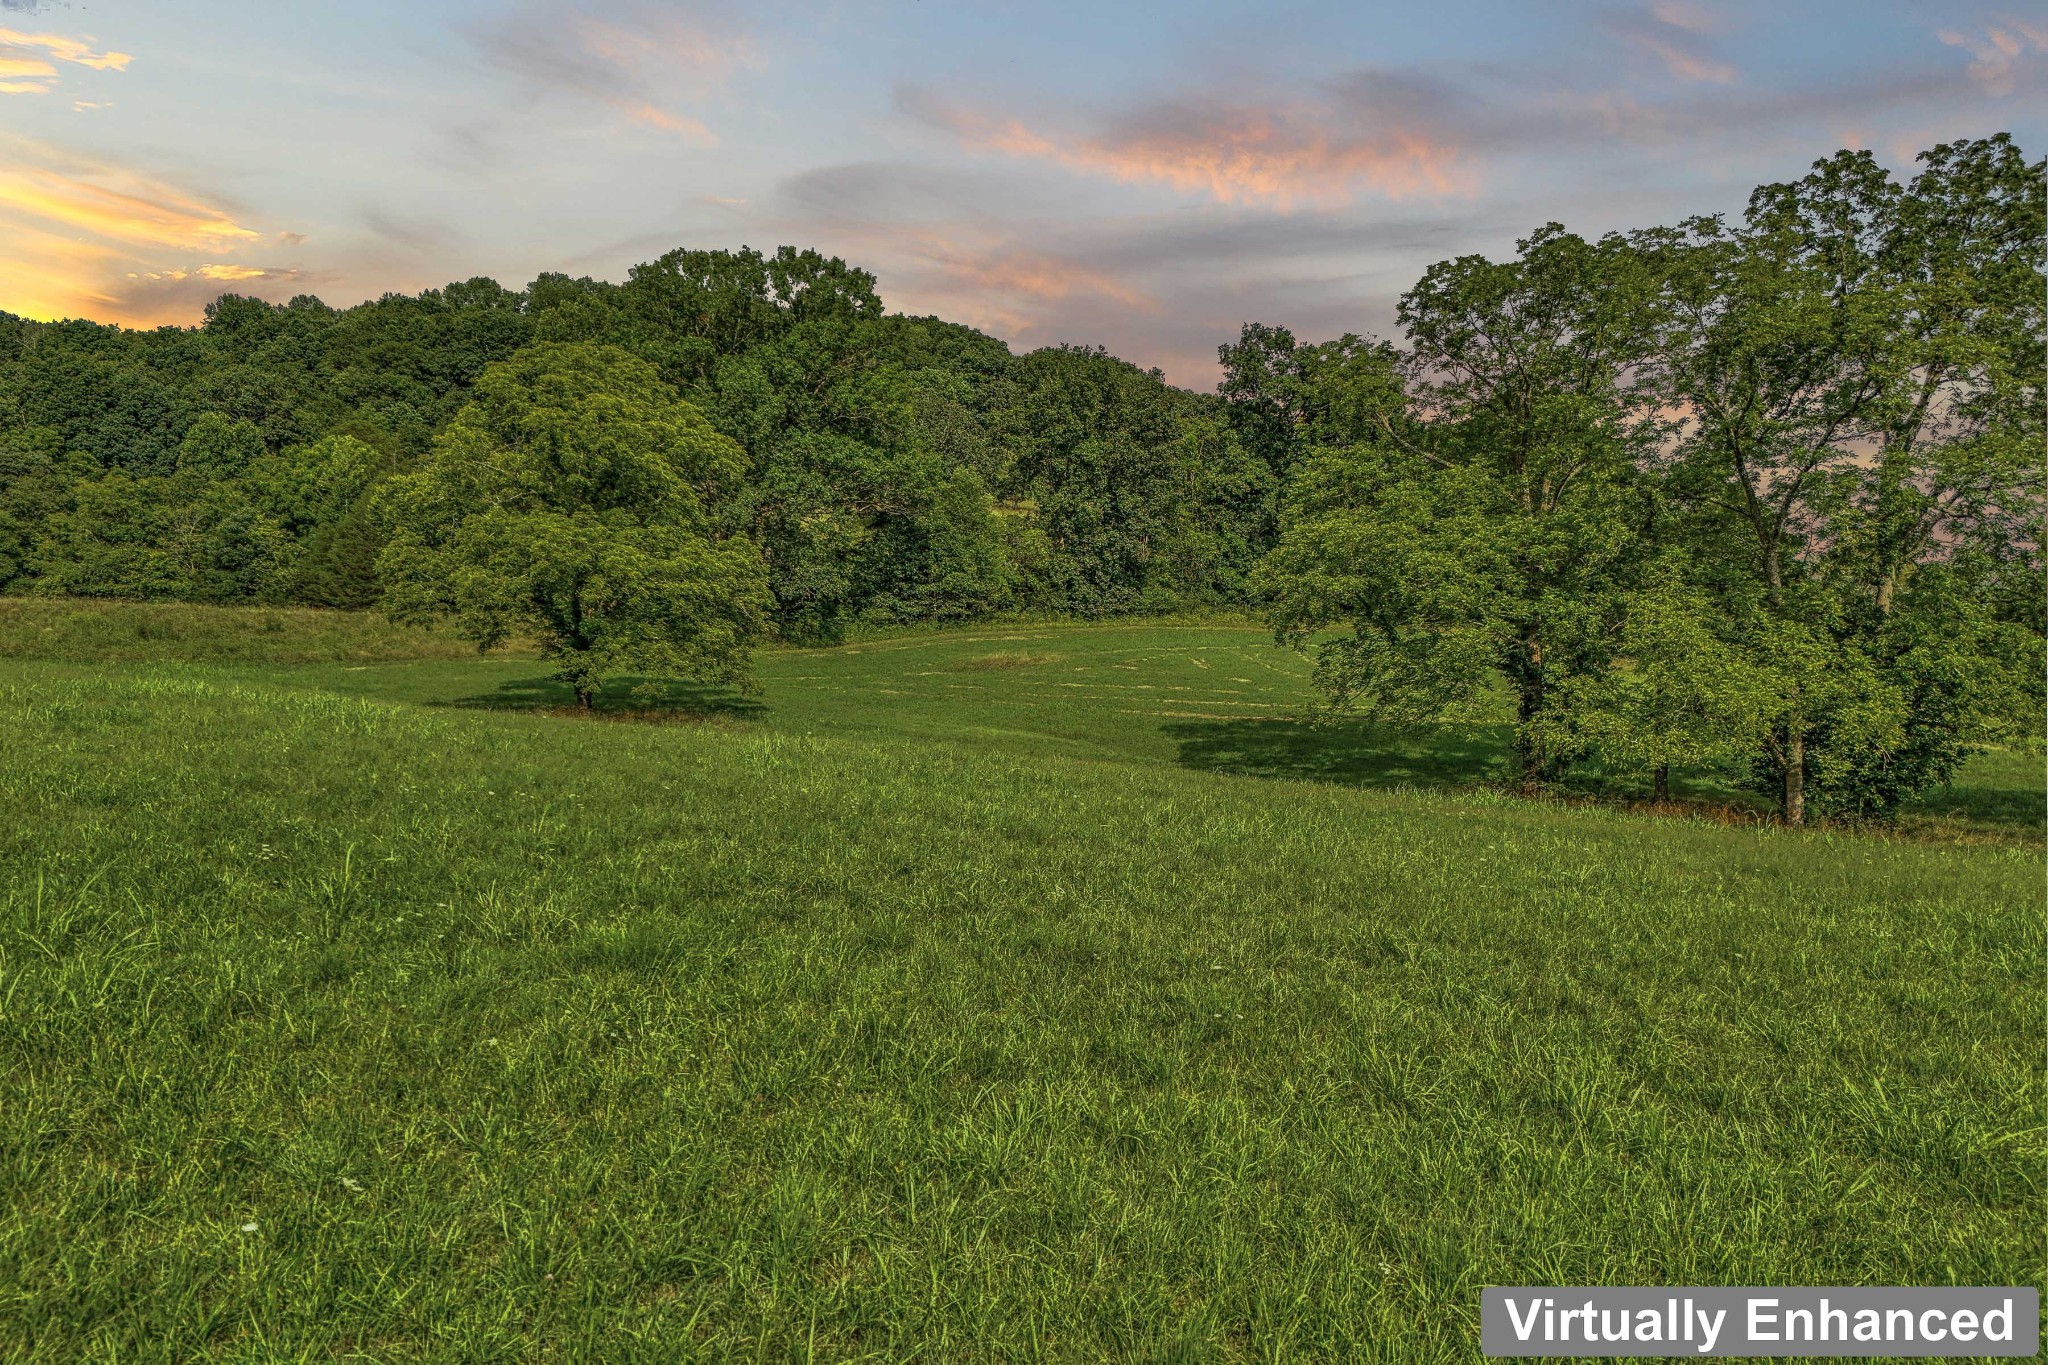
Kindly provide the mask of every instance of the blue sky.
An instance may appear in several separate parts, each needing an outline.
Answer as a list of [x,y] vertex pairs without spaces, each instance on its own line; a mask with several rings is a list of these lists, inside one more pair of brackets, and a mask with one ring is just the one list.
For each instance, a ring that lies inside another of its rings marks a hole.
[[2040,4],[1663,0],[1292,5],[1073,3],[725,3],[721,0],[266,0],[0,0],[0,309],[138,323],[191,322],[222,289],[343,304],[483,273],[518,286],[545,269],[610,278],[672,246],[812,245],[875,270],[890,307],[966,320],[1022,346],[1097,342],[1196,387],[1214,383],[1214,349],[1247,320],[1283,323],[1310,337],[1392,329],[1393,303],[1430,262],[1467,251],[1498,255],[1546,220],[1589,233],[1740,209],[1750,190],[1844,146],[1867,147],[1900,172],[1932,143],[2008,129],[2035,158],[2048,142],[2048,9]]

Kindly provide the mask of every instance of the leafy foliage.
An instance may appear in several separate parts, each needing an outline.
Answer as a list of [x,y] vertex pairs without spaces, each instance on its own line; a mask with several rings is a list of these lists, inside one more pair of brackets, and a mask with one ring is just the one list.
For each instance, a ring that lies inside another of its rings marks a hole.
[[424,623],[446,614],[482,649],[530,632],[585,708],[606,676],[627,670],[716,681],[745,681],[747,648],[761,632],[767,596],[764,568],[750,540],[712,534],[712,510],[744,472],[740,449],[667,389],[651,366],[617,349],[554,343],[532,347],[488,370],[421,470],[391,480],[381,500],[394,530],[378,564],[393,618]]
[[[1911,184],[1899,185],[1866,153],[1840,153],[1797,182],[1758,189],[1740,225],[1713,218],[1587,243],[1549,225],[1504,264],[1470,256],[1434,267],[1400,305],[1411,349],[1373,362],[1374,381],[1341,388],[1282,332],[1252,328],[1224,357],[1248,441],[1297,465],[1281,537],[1260,575],[1281,638],[1318,645],[1322,691],[1333,704],[1403,724],[1467,722],[1499,686],[1512,697],[1524,786],[1558,780],[1575,764],[1651,772],[1660,790],[1672,764],[1728,763],[1777,796],[1783,815],[1887,816],[1911,795],[1948,781],[1975,746],[2041,732],[2042,170],[2002,136],[1934,148]],[[1372,420],[1331,440],[1329,414],[1350,411]]]

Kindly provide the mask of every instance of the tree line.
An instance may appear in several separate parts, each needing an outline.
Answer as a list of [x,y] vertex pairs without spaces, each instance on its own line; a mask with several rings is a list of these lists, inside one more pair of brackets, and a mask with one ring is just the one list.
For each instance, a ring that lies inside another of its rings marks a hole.
[[0,591],[311,604],[453,619],[478,643],[535,636],[585,704],[606,678],[636,671],[746,683],[748,650],[765,639],[830,642],[855,623],[965,620],[1018,611],[1089,617],[1236,604],[1268,611],[1279,637],[1314,652],[1323,703],[1404,726],[1510,723],[1523,787],[1589,779],[1666,794],[1672,768],[1719,767],[1776,796],[1783,815],[1879,815],[1951,775],[1973,747],[2038,733],[2042,705],[2043,171],[2003,135],[1935,147],[1903,184],[1862,151],[1836,154],[1798,181],[1759,188],[1744,213],[1586,240],[1550,223],[1503,262],[1472,255],[1434,265],[1399,302],[1400,343],[1348,335],[1314,345],[1256,323],[1220,349],[1222,384],[1198,395],[1096,349],[1060,345],[1021,355],[969,327],[885,312],[871,274],[813,251],[674,251],[612,283],[547,274],[518,291],[483,278],[347,309],[221,296],[198,328],[127,329],[0,316]]

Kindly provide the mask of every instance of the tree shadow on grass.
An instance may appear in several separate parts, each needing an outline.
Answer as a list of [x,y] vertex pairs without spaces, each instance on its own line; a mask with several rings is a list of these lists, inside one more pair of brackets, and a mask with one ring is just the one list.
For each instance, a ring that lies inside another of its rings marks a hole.
[[[761,701],[728,688],[667,679],[628,678],[612,680],[593,697],[593,711],[597,718],[653,722],[759,718],[769,710]],[[440,703],[459,708],[511,711],[576,713],[575,693],[565,684],[546,676],[507,680],[491,692]]]
[[1925,791],[1906,805],[1903,815],[1928,819],[1942,819],[1989,826],[2008,826],[2023,830],[2038,830],[2043,823],[2044,795],[2039,789],[1993,787],[1975,784],[1958,783],[1953,786]]
[[1172,723],[1162,730],[1179,745],[1178,760],[1183,767],[1231,774],[1318,781],[1365,787],[1474,787],[1500,777],[1509,753],[1504,731],[1407,733],[1344,720],[1320,725],[1289,718]]

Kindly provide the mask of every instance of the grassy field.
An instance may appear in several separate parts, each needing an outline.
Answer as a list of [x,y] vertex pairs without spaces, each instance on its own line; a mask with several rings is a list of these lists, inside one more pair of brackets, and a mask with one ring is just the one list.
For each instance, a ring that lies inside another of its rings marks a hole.
[[1451,744],[1300,725],[1304,665],[1234,626],[1022,627],[930,634],[764,656],[759,697],[667,693],[658,725],[568,717],[535,659],[462,657],[444,640],[323,613],[237,613],[0,603],[0,1115],[0,1360],[1472,1360],[1486,1283],[2042,1283],[2046,1208],[2040,761],[1992,754],[1921,814],[1923,838],[1751,828],[1490,795],[1497,736]]

